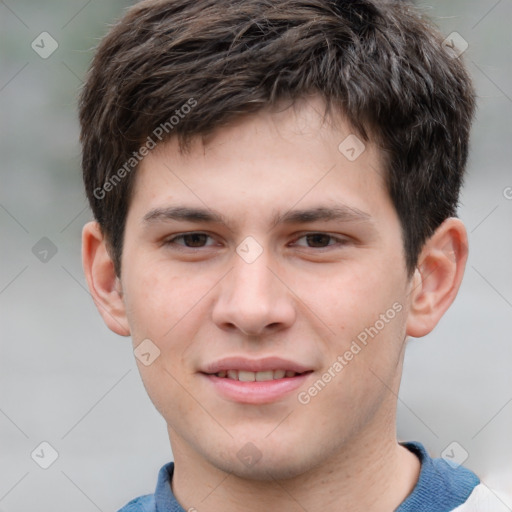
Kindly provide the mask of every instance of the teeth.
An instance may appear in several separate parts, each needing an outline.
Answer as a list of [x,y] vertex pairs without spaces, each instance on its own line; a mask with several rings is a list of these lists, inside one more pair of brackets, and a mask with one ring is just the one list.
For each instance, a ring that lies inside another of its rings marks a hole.
[[261,371],[256,373],[255,376],[255,380],[258,381],[266,381],[273,380],[274,378],[274,373],[271,369],[270,371]]
[[286,372],[284,371],[286,370],[276,370],[272,373],[274,374],[273,377],[275,379],[280,379],[284,377]]
[[293,377],[297,375],[296,372],[288,370],[272,370],[256,372],[240,370],[230,370],[226,371],[219,371],[215,376],[222,378],[227,378],[244,382],[249,382],[260,381],[258,382],[280,379],[287,377]]
[[254,372],[248,371],[244,371],[240,370],[239,372],[238,370],[238,379],[239,381],[248,382],[255,381],[256,379],[256,373]]

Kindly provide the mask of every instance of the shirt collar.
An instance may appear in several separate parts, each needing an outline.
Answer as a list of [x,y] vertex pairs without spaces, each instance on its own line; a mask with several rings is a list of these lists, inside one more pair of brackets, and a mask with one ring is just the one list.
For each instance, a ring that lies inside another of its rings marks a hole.
[[[423,445],[417,442],[401,443],[419,458],[421,466],[418,482],[412,492],[401,505],[394,512],[426,512],[446,510],[452,510],[465,502],[473,490],[480,482],[477,476],[469,470],[461,466],[455,467],[442,459],[432,459],[428,454]],[[171,484],[175,464],[171,462],[162,467],[159,472],[158,481],[154,496],[155,502],[155,512],[185,512],[183,508],[179,505],[172,491]]]

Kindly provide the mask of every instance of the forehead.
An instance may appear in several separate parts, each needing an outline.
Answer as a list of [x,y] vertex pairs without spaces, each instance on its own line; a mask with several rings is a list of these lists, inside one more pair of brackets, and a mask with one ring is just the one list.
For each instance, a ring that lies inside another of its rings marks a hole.
[[314,206],[336,207],[341,204],[372,216],[391,204],[385,187],[383,157],[382,152],[371,142],[363,142],[346,121],[340,116],[333,125],[325,116],[322,101],[314,98],[295,104],[292,108],[268,109],[239,119],[205,138],[197,137],[193,139],[187,152],[181,152],[176,137],[160,144],[145,157],[137,171],[131,209],[136,209],[139,216],[144,218],[152,210],[169,206],[184,206],[180,201],[189,206],[208,207],[240,219],[265,213],[273,219],[296,206],[305,209]]

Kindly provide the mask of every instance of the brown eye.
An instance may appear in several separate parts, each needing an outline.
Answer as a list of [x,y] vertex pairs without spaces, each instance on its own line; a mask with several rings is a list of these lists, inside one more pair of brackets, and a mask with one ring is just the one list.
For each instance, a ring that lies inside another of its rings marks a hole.
[[343,238],[336,237],[327,233],[307,233],[303,235],[295,240],[295,245],[298,245],[300,247],[305,247],[309,249],[319,249],[340,247],[346,243],[346,240]]
[[188,248],[200,248],[209,246],[213,245],[214,241],[208,234],[204,233],[196,232],[186,233],[174,236],[166,242],[166,245],[175,245]]
[[307,233],[296,239],[293,245],[300,247],[301,249],[305,248],[310,249],[338,249],[349,243],[346,237],[335,236],[327,233],[317,232],[315,233]]
[[183,240],[186,246],[191,247],[201,247],[205,246],[208,238],[208,235],[200,233],[193,233],[191,234],[183,235]]
[[328,246],[332,238],[331,236],[326,234],[320,233],[310,234],[305,236],[306,240],[309,247],[324,247]]

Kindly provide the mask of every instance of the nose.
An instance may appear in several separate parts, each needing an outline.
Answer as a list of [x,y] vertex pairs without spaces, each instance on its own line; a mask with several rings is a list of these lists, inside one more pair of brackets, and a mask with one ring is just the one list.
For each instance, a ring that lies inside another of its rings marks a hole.
[[235,254],[233,258],[233,268],[220,283],[217,299],[213,308],[213,321],[221,329],[231,331],[237,331],[250,336],[259,336],[272,333],[289,327],[294,323],[296,314],[292,294],[281,278],[277,277],[278,271],[270,269],[268,251],[264,251],[254,262],[249,263]]

